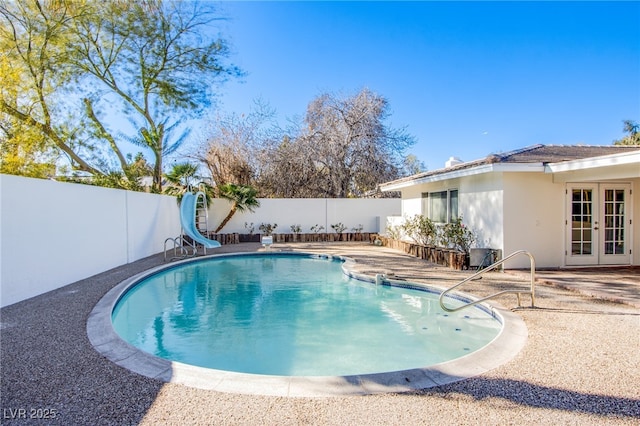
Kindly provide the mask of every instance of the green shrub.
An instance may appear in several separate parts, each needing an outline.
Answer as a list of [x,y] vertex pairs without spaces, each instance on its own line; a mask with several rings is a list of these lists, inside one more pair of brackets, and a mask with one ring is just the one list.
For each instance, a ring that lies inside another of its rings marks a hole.
[[406,218],[401,227],[404,234],[414,240],[418,244],[425,246],[431,245],[435,245],[437,241],[436,240],[437,232],[435,223],[427,217],[422,215],[415,215],[410,218]]
[[456,249],[466,253],[469,253],[471,246],[476,241],[476,236],[474,232],[462,222],[462,215],[451,222],[443,225],[440,229],[440,243],[442,246]]

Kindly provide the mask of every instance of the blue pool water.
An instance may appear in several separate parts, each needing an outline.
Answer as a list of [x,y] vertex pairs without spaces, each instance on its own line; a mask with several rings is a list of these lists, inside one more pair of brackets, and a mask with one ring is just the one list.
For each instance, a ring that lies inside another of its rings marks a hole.
[[457,313],[445,313],[438,305],[438,293],[409,288],[375,284],[350,278],[342,272],[341,261],[314,256],[264,254],[213,257],[173,267],[146,278],[127,291],[117,304],[112,314],[113,327],[125,341],[156,356],[197,366],[246,373],[291,376],[328,376],[366,374],[421,368],[463,356],[484,347],[498,335],[502,327],[499,321],[483,309],[473,308]]

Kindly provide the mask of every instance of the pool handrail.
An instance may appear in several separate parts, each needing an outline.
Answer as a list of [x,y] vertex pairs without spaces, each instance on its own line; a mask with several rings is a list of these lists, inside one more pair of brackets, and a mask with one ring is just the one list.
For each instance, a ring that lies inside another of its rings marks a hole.
[[[531,307],[535,307],[535,260],[533,256],[530,252],[523,250],[519,250],[497,261],[491,265],[475,273],[453,286],[443,291],[439,298],[439,302],[442,309],[448,312],[453,312],[458,311],[464,308],[476,305],[485,301],[503,294],[516,293],[519,307],[521,306],[520,294],[531,294]],[[472,301],[460,306],[453,308],[448,307],[444,304],[444,300],[445,295],[460,286],[483,275],[483,274],[492,270],[500,266],[508,260],[515,257],[523,254],[528,256],[530,261],[530,290],[504,290],[477,300]]]

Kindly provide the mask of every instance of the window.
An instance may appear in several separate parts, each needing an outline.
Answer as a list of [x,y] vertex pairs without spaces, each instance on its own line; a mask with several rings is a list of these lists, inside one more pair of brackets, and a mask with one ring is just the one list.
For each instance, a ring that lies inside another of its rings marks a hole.
[[435,222],[442,223],[447,222],[447,191],[429,193],[429,218]]
[[459,217],[458,212],[458,190],[450,190],[448,193],[449,197],[448,202],[448,222],[451,222]]
[[458,189],[445,191],[422,193],[422,213],[436,223],[445,223],[450,222],[458,217]]

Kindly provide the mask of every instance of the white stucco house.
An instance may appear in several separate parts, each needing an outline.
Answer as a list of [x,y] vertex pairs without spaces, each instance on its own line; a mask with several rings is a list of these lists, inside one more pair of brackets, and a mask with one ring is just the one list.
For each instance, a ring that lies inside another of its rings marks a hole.
[[[577,266],[620,265],[640,265],[640,146],[585,146],[535,145],[507,153],[491,155],[482,159],[466,162],[450,160],[445,168],[425,172],[386,183],[380,186],[383,191],[400,191],[402,199],[402,216],[409,217],[419,213],[439,222],[446,222],[458,216],[463,216],[463,222],[477,232],[478,240],[475,246],[501,250],[504,256],[518,250],[527,250],[534,255],[537,267],[547,268]],[[524,268],[529,266],[528,258],[514,258],[507,267]]]

